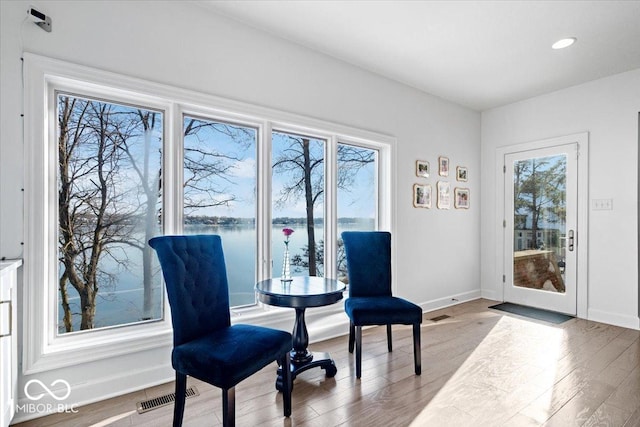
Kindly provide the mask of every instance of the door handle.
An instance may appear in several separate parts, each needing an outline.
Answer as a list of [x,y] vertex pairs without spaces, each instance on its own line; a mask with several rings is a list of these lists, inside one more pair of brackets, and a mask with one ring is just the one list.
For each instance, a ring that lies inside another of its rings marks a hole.
[[568,235],[568,249],[569,251],[573,251],[574,249],[574,230],[569,230]]
[[4,304],[8,304],[8,333],[2,334],[0,334],[0,338],[8,337],[12,335],[13,331],[12,332],[13,327],[12,322],[12,304],[10,300],[5,300],[7,301],[0,301],[0,305]]

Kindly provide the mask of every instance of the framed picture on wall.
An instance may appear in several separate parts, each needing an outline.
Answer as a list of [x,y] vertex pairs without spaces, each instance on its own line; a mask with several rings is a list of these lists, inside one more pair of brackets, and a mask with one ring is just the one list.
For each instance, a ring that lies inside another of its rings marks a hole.
[[417,160],[416,163],[416,174],[419,178],[420,177],[428,178],[430,174],[430,167],[429,162],[425,161]]
[[439,175],[442,176],[448,176],[449,174],[449,159],[448,157],[440,156],[439,159]]
[[431,208],[432,192],[432,188],[430,184],[424,184],[426,185],[418,184],[414,184],[413,189],[413,206],[419,208]]
[[457,181],[462,181],[466,182],[468,179],[468,171],[466,167],[458,166],[456,169],[456,177]]
[[445,181],[438,181],[437,186],[438,197],[437,204],[438,209],[450,209],[450,183]]
[[469,196],[470,196],[468,188],[460,188],[456,187],[454,191],[454,204],[455,208],[460,209],[469,209]]

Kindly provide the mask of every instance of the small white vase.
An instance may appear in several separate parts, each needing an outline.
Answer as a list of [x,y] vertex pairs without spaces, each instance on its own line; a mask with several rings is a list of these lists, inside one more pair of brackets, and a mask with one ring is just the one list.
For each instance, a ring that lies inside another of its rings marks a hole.
[[281,277],[281,281],[285,282],[289,282],[292,281],[290,267],[290,259],[289,250],[288,246],[289,242],[287,239],[284,243],[285,243],[285,248],[284,252],[282,272]]

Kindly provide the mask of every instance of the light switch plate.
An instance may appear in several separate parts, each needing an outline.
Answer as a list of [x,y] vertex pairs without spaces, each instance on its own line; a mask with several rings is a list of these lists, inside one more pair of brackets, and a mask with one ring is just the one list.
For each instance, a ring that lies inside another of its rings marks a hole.
[[612,210],[613,208],[613,200],[611,199],[592,199],[592,210]]

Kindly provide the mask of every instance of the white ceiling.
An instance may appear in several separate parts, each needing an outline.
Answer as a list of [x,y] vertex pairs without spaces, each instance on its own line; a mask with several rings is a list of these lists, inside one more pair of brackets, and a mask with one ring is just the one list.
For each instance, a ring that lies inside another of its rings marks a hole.
[[[313,1],[271,0],[216,1],[202,0],[201,4],[212,10],[254,27],[432,94],[480,111],[640,67],[640,1],[449,1],[317,0]],[[579,40],[571,48],[552,51],[551,44],[561,38],[573,36]]]

